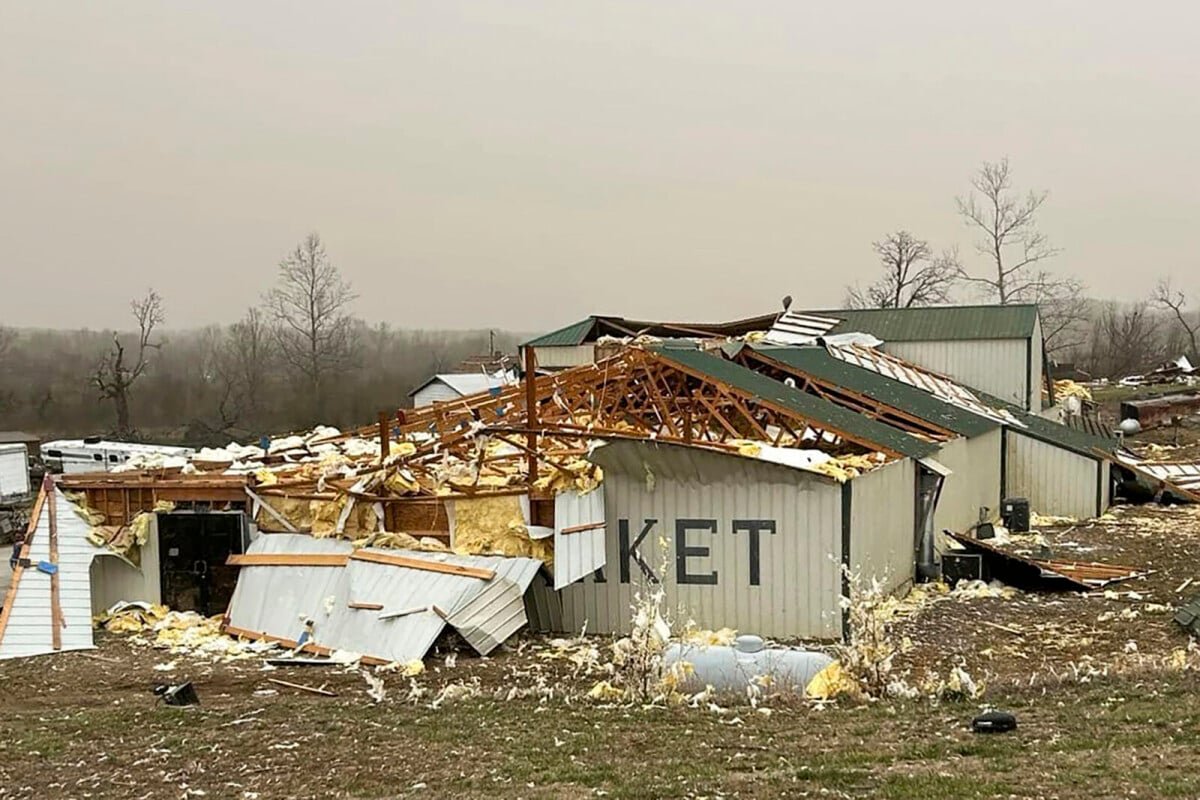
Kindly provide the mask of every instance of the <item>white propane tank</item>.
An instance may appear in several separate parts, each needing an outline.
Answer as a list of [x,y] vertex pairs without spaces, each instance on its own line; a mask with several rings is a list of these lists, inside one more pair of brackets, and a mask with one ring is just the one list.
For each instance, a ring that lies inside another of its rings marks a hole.
[[691,673],[684,682],[683,689],[690,691],[699,691],[710,685],[719,691],[743,692],[752,680],[760,676],[770,676],[772,690],[789,690],[802,692],[814,676],[834,660],[824,653],[787,647],[766,647],[762,638],[755,635],[741,635],[736,638],[733,646],[711,645],[670,644],[664,652],[664,661],[668,666],[680,662],[686,662],[692,666]]

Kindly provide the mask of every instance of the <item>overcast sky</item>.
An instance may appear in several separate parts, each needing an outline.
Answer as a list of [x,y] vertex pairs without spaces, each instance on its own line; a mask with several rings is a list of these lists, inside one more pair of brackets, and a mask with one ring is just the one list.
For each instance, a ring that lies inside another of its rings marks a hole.
[[773,310],[785,293],[810,308],[840,303],[845,283],[874,277],[873,239],[900,226],[976,260],[953,204],[982,160],[1009,156],[1019,186],[1051,190],[1041,227],[1063,251],[1054,268],[1081,276],[1096,296],[1133,297],[1166,273],[1200,296],[1195,230],[1200,204],[1200,3],[1039,2],[782,3],[678,2],[369,2],[17,3],[0,4],[0,178],[0,324],[80,327],[126,325],[129,298],[152,285],[162,293],[172,328],[234,320],[271,285],[279,258],[310,230],[320,231],[334,260],[360,293],[354,310],[368,320],[406,327],[545,329],[593,312],[682,320],[725,319]]

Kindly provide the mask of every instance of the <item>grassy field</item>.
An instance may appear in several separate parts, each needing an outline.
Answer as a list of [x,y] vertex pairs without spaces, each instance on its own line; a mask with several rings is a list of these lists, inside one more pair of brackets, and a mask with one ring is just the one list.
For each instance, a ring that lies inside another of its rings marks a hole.
[[[702,708],[649,709],[601,706],[560,697],[500,700],[527,658],[509,653],[497,659],[467,661],[421,678],[432,685],[453,675],[480,677],[481,694],[433,707],[406,699],[407,679],[391,678],[391,695],[380,704],[371,703],[360,675],[325,669],[262,671],[256,662],[188,667],[203,702],[199,707],[176,709],[156,704],[150,691],[157,654],[106,636],[97,661],[75,653],[0,665],[0,797],[191,797],[277,798],[291,797],[636,798],[663,797],[1044,797],[1200,797],[1200,675],[1187,671],[989,693],[985,703],[1015,711],[1021,726],[1012,734],[978,735],[966,728],[981,704],[882,703],[815,708],[796,701],[776,705],[769,713],[732,704],[719,713]],[[275,675],[306,684],[325,683],[337,698],[274,689],[266,679]]]

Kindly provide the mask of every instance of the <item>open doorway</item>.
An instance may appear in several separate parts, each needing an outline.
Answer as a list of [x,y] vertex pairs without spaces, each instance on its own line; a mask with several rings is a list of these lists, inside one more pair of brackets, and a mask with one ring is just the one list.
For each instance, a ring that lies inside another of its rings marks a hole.
[[174,610],[192,610],[208,616],[224,613],[232,596],[238,576],[238,568],[225,565],[228,555],[244,552],[245,518],[242,512],[204,513],[179,512],[158,514],[158,538],[160,561],[162,602]]

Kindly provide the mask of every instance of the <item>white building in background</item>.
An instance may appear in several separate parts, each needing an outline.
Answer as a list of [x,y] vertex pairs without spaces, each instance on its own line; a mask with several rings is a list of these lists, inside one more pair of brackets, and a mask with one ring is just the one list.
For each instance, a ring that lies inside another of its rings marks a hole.
[[500,371],[492,374],[478,373],[447,373],[435,374],[408,395],[413,398],[413,407],[420,407],[487,391],[516,383],[517,379],[513,373]]
[[16,443],[0,444],[0,498],[5,498],[29,494],[31,489],[30,485],[29,462],[28,452],[24,444]]

